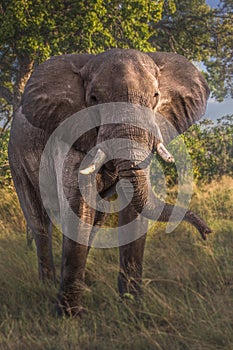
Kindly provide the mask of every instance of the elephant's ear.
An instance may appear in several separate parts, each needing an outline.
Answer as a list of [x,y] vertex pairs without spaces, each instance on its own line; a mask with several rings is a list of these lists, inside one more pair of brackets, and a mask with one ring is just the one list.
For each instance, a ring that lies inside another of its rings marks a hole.
[[22,110],[29,122],[36,127],[44,129],[51,132],[63,121],[71,115],[85,107],[83,82],[78,72],[89,60],[93,56],[86,54],[72,54],[53,57],[37,67],[27,83],[22,99]]
[[195,66],[183,56],[174,53],[158,52],[153,53],[148,53],[160,69],[159,82],[160,100],[156,111],[169,120],[179,133],[182,133],[190,127],[190,126],[201,118],[205,112],[207,100],[210,92],[207,84],[203,76]]

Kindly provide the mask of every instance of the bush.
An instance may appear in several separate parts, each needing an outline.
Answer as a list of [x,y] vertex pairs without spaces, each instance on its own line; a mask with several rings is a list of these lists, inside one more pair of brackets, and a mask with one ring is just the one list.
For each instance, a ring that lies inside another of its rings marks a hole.
[[8,144],[9,140],[10,132],[11,131],[8,130],[0,132],[0,187],[12,187],[11,184],[11,176],[8,158]]
[[[229,115],[218,119],[216,124],[209,120],[204,120],[192,126],[182,135],[173,140],[169,146],[169,150],[176,157],[176,164],[168,164],[161,160],[158,156],[153,159],[151,169],[153,176],[152,182],[154,186],[160,186],[164,176],[166,177],[166,184],[171,187],[178,183],[178,176],[177,169],[180,169],[179,180],[182,181],[182,177],[188,175],[192,172],[194,178],[196,183],[204,182],[205,183],[210,183],[213,179],[218,179],[225,175],[229,176],[233,176],[233,140],[232,136],[233,132],[233,115]],[[187,149],[191,162],[191,166],[190,169],[185,156]]]

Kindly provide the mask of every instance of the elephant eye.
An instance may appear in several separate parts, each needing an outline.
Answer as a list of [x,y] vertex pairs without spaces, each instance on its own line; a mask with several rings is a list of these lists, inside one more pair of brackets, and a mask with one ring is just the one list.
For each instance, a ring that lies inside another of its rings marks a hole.
[[90,100],[92,104],[97,104],[98,102],[97,97],[96,96],[92,94],[90,97]]
[[159,93],[157,90],[154,94],[153,106],[153,110],[157,105],[159,100]]

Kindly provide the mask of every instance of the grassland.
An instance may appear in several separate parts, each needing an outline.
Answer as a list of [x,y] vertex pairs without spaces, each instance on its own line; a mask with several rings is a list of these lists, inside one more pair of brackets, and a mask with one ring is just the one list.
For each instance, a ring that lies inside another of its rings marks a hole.
[[[26,244],[24,223],[15,195],[2,189],[0,195],[0,350],[7,350],[82,350],[129,349],[182,350],[233,350],[233,344],[233,189],[233,180],[229,177],[196,190],[192,202],[192,207],[205,218],[214,231],[207,242],[203,242],[195,230],[189,224],[181,224],[173,233],[165,234],[164,230],[165,226],[156,224],[151,227],[146,245],[143,283],[144,297],[140,304],[130,300],[124,301],[120,300],[117,291],[118,253],[117,249],[105,250],[92,249],[88,260],[87,271],[87,285],[84,296],[83,304],[88,310],[88,314],[81,319],[56,318],[53,311],[56,298],[57,287],[41,284],[38,280],[35,248],[28,248]],[[55,259],[58,272],[60,267],[61,237],[57,232],[54,238]]]

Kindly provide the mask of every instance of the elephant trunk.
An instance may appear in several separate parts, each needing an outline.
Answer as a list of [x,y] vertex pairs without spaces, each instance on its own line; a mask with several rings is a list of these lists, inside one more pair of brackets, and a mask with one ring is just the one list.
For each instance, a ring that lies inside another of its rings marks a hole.
[[149,219],[164,222],[169,222],[167,221],[175,222],[181,220],[191,223],[200,233],[203,239],[205,240],[207,234],[211,232],[210,228],[204,223],[204,221],[191,211],[184,208],[166,203],[160,200],[153,192],[149,178],[149,169],[129,169],[128,164],[124,161],[118,161],[118,166],[119,179],[129,181],[123,181],[122,191],[125,198],[132,198],[132,204],[137,212]]

